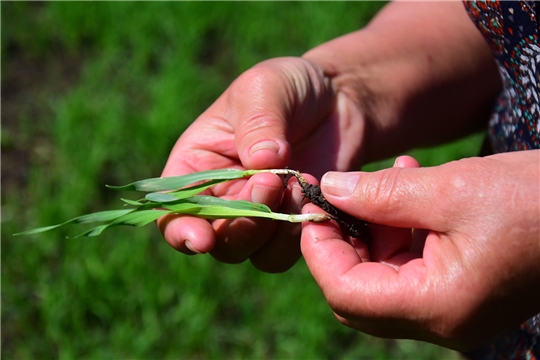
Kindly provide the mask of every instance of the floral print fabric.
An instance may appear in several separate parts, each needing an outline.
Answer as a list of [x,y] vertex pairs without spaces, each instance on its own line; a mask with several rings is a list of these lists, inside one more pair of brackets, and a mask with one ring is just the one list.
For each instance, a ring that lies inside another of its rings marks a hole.
[[505,88],[498,99],[489,124],[489,133],[492,147],[494,152],[502,152],[540,148],[540,103],[539,98],[540,68],[539,23],[537,13],[539,5],[536,1],[464,1],[466,10],[488,42],[498,64]]
[[[539,4],[534,1],[505,1],[485,0],[483,1],[463,1],[467,12],[487,41],[497,62],[503,82],[504,88],[497,100],[489,124],[489,134],[493,152],[505,152],[540,148],[540,102],[539,98],[540,80],[540,54],[539,37],[540,29],[537,14]],[[540,359],[540,313],[522,324],[520,328],[483,348],[464,354],[469,359]]]

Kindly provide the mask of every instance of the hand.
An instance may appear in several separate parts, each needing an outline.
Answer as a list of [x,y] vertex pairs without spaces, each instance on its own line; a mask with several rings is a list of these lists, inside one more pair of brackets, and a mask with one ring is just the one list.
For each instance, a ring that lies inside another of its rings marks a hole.
[[[474,130],[500,90],[500,75],[487,45],[459,3],[391,3],[363,29],[343,36],[316,47],[299,58],[280,58],[262,62],[240,76],[182,135],[173,149],[162,176],[180,175],[205,170],[230,167],[255,169],[288,167],[320,177],[329,170],[346,171],[359,168],[363,161],[374,161],[414,147],[447,141]],[[285,271],[300,258],[299,233],[301,227],[288,224],[242,219],[210,222],[187,216],[179,217],[167,216],[157,223],[168,242],[179,251],[189,254],[209,252],[220,261],[235,263],[249,258],[257,268],[270,272]],[[215,188],[210,195],[265,203],[275,211],[299,212],[301,196],[298,188],[290,186],[284,191],[279,179],[269,174]]]
[[[320,224],[307,223],[303,225],[301,247],[308,266],[338,319],[344,324],[375,336],[424,340],[458,350],[470,350],[479,347],[495,337],[517,328],[522,322],[540,311],[540,262],[539,166],[540,150],[493,155],[485,158],[470,158],[430,168],[394,168],[372,173],[328,173],[322,178],[321,187],[327,200],[355,216],[380,225],[373,226],[373,239],[369,249],[359,241],[344,238],[339,228],[334,223]],[[304,212],[321,211],[310,203],[304,207]]]
[[[347,170],[352,166],[358,166],[364,127],[363,117],[358,108],[346,95],[334,89],[328,77],[312,63],[300,58],[280,58],[263,62],[241,75],[182,135],[172,151],[162,175],[171,176],[218,168],[244,168],[255,169],[288,167],[319,176],[329,170]],[[299,246],[300,226],[264,220],[244,219],[209,221],[187,216],[165,216],[158,223],[166,239],[175,249],[188,254],[209,252],[220,261],[235,263],[250,259],[257,268],[270,272],[285,271],[293,265],[301,255]],[[276,211],[291,213],[300,213],[302,195],[298,186],[290,185],[283,191],[283,179],[271,174],[260,174],[250,179],[215,187],[210,194],[225,198],[247,200],[266,204]],[[309,181],[315,182],[315,178],[307,176]]]

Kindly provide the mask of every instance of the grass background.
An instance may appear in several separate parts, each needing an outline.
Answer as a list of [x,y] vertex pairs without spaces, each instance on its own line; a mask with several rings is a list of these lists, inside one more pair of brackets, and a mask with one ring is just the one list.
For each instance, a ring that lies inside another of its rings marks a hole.
[[[80,214],[118,207],[118,193],[105,189],[104,184],[119,184],[159,175],[171,147],[180,134],[242,71],[271,56],[298,56],[313,46],[363,26],[384,3],[378,2],[166,2],[49,2],[45,3],[1,2],[2,34],[2,359],[163,359],[168,358],[213,359],[361,359],[457,359],[458,354],[426,343],[377,339],[343,327],[334,318],[302,260],[286,274],[270,275],[255,270],[248,262],[240,265],[222,265],[208,256],[187,257],[171,249],[153,226],[137,229],[123,228],[111,230],[98,238],[67,240],[63,230],[22,238],[12,238],[13,232],[62,221]],[[428,150],[412,150],[425,167],[478,153],[481,133],[452,144]],[[366,166],[370,170],[392,165],[392,159]]]

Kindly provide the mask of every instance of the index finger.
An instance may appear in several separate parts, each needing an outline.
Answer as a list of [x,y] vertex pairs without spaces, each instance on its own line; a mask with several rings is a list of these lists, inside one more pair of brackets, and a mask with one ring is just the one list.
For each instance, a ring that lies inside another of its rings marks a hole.
[[[429,270],[426,266],[423,259],[415,259],[398,268],[380,263],[365,261],[353,247],[345,241],[338,226],[330,223],[319,224],[313,223],[303,223],[301,245],[302,253],[309,269],[325,296],[332,309],[340,316],[367,324],[371,320],[379,318],[399,319],[423,316],[423,309],[429,296],[433,297],[433,293],[425,290],[430,287],[427,274]],[[319,211],[314,205],[306,205],[303,212],[312,212]],[[440,297],[445,295],[441,290]],[[440,305],[441,301],[434,304]]]

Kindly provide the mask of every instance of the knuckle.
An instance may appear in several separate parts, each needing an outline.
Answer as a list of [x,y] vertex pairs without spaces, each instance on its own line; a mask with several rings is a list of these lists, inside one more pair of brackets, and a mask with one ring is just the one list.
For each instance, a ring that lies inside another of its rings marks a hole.
[[267,111],[261,111],[251,115],[247,118],[243,120],[239,127],[237,131],[237,137],[242,138],[250,137],[255,136],[261,133],[261,132],[268,133],[268,130],[274,128],[283,126],[284,121],[274,114],[271,114]]
[[361,194],[371,205],[383,213],[389,213],[399,211],[402,206],[401,202],[402,196],[396,196],[401,194],[405,190],[401,185],[400,177],[402,169],[398,168],[393,168],[377,172],[376,176],[370,177],[368,181],[363,183]]
[[232,101],[234,101],[236,97],[245,95],[247,88],[253,94],[263,94],[268,85],[275,82],[277,80],[278,76],[275,69],[267,64],[261,63],[247,70],[238,77],[234,82],[231,91]]

